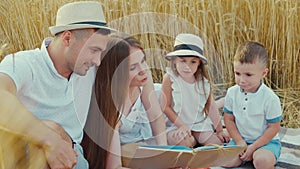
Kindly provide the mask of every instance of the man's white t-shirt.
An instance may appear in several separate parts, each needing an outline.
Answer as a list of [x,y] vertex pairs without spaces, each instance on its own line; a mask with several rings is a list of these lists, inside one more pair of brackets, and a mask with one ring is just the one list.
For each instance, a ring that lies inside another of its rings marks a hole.
[[47,37],[43,42],[41,49],[37,49],[19,52],[5,57],[0,64],[0,72],[5,73],[13,79],[17,89],[17,97],[26,108],[37,118],[43,120],[51,120],[60,124],[75,142],[80,143],[83,136],[83,129],[87,115],[90,101],[93,82],[95,75],[95,68],[88,71],[87,76],[81,76],[74,74],[71,75],[70,79],[67,79],[58,74],[49,56],[46,48],[50,43],[52,39]]

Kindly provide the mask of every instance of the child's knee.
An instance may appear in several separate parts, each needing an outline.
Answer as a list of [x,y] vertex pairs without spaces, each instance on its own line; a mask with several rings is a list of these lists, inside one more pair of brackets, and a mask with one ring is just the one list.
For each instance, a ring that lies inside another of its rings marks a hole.
[[242,164],[242,160],[239,159],[239,157],[234,158],[232,161],[231,161],[223,165],[222,166],[222,167],[229,168],[237,167],[241,165]]
[[179,145],[187,146],[188,147],[194,147],[196,144],[196,139],[192,136],[187,136],[179,142]]
[[262,149],[258,149],[260,150],[256,150],[253,155],[253,164],[257,169],[264,168],[270,168],[274,167],[276,163],[276,159],[274,155],[271,151]]
[[194,137],[193,136],[189,136],[181,137],[177,135],[172,132],[170,132],[167,134],[168,140],[168,144],[171,145],[181,145],[189,147],[194,147],[192,146],[196,145],[196,141]]
[[[212,132],[201,132],[198,136],[197,134],[197,139],[198,143],[203,144],[201,145],[215,144],[219,144],[221,143],[216,135]],[[218,141],[220,142],[217,142]]]

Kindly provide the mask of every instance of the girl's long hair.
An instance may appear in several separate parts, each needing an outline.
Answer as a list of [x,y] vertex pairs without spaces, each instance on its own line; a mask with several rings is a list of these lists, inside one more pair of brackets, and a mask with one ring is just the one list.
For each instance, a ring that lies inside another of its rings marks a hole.
[[89,112],[85,128],[85,133],[82,144],[84,150],[85,156],[89,163],[91,169],[105,169],[107,164],[107,157],[110,145],[111,145],[112,137],[114,130],[119,130],[115,128],[120,118],[120,112],[122,111],[128,91],[129,81],[129,64],[128,57],[130,53],[130,47],[133,46],[138,47],[142,49],[137,40],[132,37],[125,34],[114,34],[109,37],[107,48],[102,55],[102,61],[97,71],[93,93]]

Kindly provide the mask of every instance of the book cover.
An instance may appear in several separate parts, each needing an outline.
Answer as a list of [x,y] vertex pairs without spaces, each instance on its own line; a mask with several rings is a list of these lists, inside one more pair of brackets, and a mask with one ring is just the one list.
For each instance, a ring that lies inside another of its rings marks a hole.
[[227,145],[221,146],[215,145],[198,147],[193,149],[183,146],[155,146],[137,145],[139,144],[125,147],[122,147],[122,155],[123,165],[130,168],[137,169],[165,169],[177,167],[188,167],[193,168],[210,167],[221,166],[228,162],[230,162],[234,157],[238,156],[241,152],[245,150],[245,147],[238,146],[232,145]]

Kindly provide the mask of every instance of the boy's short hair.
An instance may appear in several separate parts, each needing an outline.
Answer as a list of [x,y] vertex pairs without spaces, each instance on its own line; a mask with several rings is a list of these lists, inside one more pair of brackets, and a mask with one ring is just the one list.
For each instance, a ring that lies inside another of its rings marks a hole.
[[264,46],[261,44],[257,42],[254,42],[248,41],[239,45],[237,49],[234,57],[234,61],[238,61],[243,64],[244,63],[248,63],[252,64],[258,61],[264,66],[266,66],[268,61],[268,57],[267,52]]

